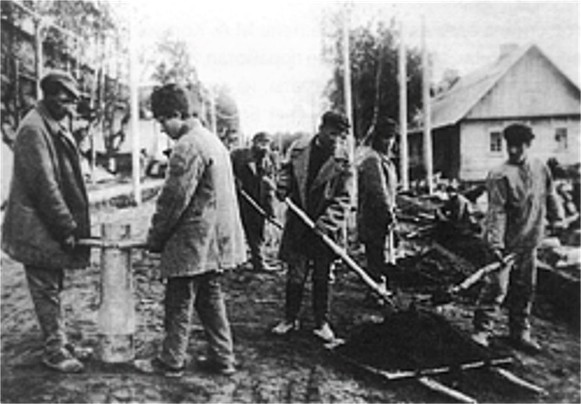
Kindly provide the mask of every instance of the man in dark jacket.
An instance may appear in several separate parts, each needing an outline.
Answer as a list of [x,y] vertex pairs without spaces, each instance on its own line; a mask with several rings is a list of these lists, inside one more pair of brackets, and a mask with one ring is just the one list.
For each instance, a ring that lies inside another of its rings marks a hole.
[[78,238],[90,236],[90,224],[87,194],[81,171],[76,143],[70,132],[70,118],[74,112],[79,95],[76,81],[67,72],[55,71],[46,75],[40,82],[43,98],[24,118],[18,130],[14,145],[14,170],[3,228],[2,248],[11,258],[23,263],[30,291],[44,338],[44,365],[63,372],[80,372],[84,367],[75,355],[79,353],[67,342],[61,305],[61,293],[63,289],[64,268],[81,268],[89,265],[89,250],[76,246]]
[[365,252],[367,260],[367,272],[382,288],[387,289],[386,277],[387,273],[386,256],[385,252],[386,240],[393,243],[393,240],[388,240],[391,228],[394,224],[397,180],[396,171],[391,154],[397,131],[395,122],[387,117],[378,117],[370,130],[371,138],[371,147],[364,151],[363,157],[358,165],[358,196],[357,227],[359,240],[365,245]]
[[261,271],[275,269],[264,262],[265,216],[253,205],[253,201],[262,209],[263,213],[271,217],[274,217],[275,166],[270,147],[271,140],[268,134],[264,132],[259,132],[252,138],[252,146],[248,148],[242,148],[234,150],[231,155],[234,172],[236,177],[241,217],[251,255],[251,259],[254,270]]
[[[350,192],[351,167],[346,142],[349,125],[347,118],[340,114],[330,111],[323,115],[318,134],[311,138],[302,138],[292,145],[289,153],[290,159],[282,167],[276,194],[281,199],[288,197],[304,211],[315,223],[316,228],[336,241],[340,239],[351,197]],[[291,211],[287,211],[287,216],[280,247],[280,258],[288,263],[285,319],[272,330],[273,334],[282,335],[299,328],[298,319],[305,282],[312,269],[313,287],[312,291],[315,326],[314,334],[326,342],[333,341],[335,337],[329,323],[331,266],[336,257],[329,247]]]

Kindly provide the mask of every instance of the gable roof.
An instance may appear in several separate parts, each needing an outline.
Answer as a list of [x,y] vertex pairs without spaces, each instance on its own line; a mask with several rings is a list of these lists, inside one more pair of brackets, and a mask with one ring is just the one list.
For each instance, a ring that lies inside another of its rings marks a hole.
[[535,44],[521,47],[507,55],[498,59],[494,62],[462,78],[446,92],[439,95],[432,99],[432,129],[455,124],[464,118],[470,111],[498,82],[512,67],[528,53],[534,50],[538,52],[550,62],[555,68],[578,92],[580,88],[552,62],[544,54]]

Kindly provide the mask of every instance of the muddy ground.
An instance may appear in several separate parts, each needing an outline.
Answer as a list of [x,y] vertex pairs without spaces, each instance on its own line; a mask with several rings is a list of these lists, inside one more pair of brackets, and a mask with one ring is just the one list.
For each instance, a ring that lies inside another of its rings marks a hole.
[[[387,382],[347,364],[315,340],[310,333],[312,322],[309,293],[305,296],[303,316],[304,329],[289,337],[275,338],[267,332],[280,318],[283,308],[284,269],[273,273],[255,273],[248,268],[226,273],[223,281],[240,372],[230,378],[199,373],[192,362],[183,378],[175,379],[140,374],[127,365],[105,365],[96,360],[90,360],[83,374],[64,375],[45,369],[41,364],[41,334],[35,318],[21,265],[3,256],[2,261],[1,284],[1,402],[363,402],[447,402],[449,398],[429,391],[412,380]],[[535,334],[544,347],[543,353],[533,357],[508,349],[515,362],[507,367],[517,375],[546,389],[548,396],[535,396],[499,381],[484,369],[439,377],[443,381],[480,401],[493,402],[580,402],[580,341],[578,328],[561,319],[557,311],[542,294],[538,299],[533,320]],[[162,308],[163,285],[158,278],[156,257],[137,250],[132,257],[137,299],[138,326],[136,336],[137,357],[146,357],[156,352],[162,335]],[[98,345],[97,313],[99,304],[99,255],[95,251],[90,269],[67,273],[65,305],[71,339],[93,347]],[[364,325],[381,320],[381,311],[365,302],[367,288],[347,269],[339,267],[336,272],[332,320],[338,335],[347,339]],[[136,237],[143,237],[152,211],[152,203],[148,202],[138,209],[103,208],[94,214],[94,223],[112,221],[132,224]],[[472,302],[468,299],[443,307],[439,312],[463,333],[469,332]],[[203,354],[205,343],[198,319],[194,316],[189,352],[192,357]],[[506,327],[500,326],[499,333],[506,332]]]

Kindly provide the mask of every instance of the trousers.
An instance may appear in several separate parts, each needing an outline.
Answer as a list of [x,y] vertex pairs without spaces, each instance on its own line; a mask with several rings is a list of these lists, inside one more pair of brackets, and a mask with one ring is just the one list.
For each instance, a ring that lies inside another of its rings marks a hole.
[[47,269],[28,265],[24,267],[26,277],[36,314],[43,336],[45,354],[50,354],[58,351],[65,347],[67,340],[61,300],[61,294],[63,290],[64,274],[64,269]]
[[536,262],[536,248],[525,250],[517,251],[515,261],[512,266],[507,266],[489,275],[487,281],[480,294],[477,308],[474,315],[473,324],[476,331],[492,331],[500,313],[501,304],[506,300],[509,314],[509,329],[511,333],[519,333],[530,329],[530,317],[536,286],[537,273]]
[[333,263],[333,259],[326,254],[311,258],[304,255],[288,261],[288,267],[286,287],[286,298],[285,315],[287,321],[294,321],[299,317],[305,285],[308,277],[312,273],[311,277],[313,282],[312,295],[312,304],[315,326],[319,327],[328,322],[331,302],[331,275]]
[[169,278],[167,283],[164,302],[165,308],[165,315],[164,322],[165,334],[160,355],[160,359],[168,365],[177,368],[182,367],[185,363],[192,316],[192,311],[194,307],[203,327],[208,344],[208,358],[220,364],[229,365],[234,364],[233,340],[219,279],[219,275],[216,271],[188,277],[177,277]]

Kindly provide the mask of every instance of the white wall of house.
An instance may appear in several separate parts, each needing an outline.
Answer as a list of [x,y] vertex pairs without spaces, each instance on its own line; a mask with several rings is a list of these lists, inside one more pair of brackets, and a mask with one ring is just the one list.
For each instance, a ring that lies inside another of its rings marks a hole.
[[[472,181],[484,180],[489,170],[505,161],[507,156],[506,151],[506,145],[503,138],[499,150],[491,151],[491,132],[501,133],[504,128],[515,121],[511,120],[500,120],[498,121],[468,121],[460,124],[460,153],[461,157],[460,168],[460,179]],[[581,137],[580,120],[576,118],[548,118],[544,119],[518,120],[518,122],[531,126],[536,136],[530,151],[531,155],[545,161],[554,156],[561,164],[571,164],[581,162]],[[566,140],[557,140],[556,133],[564,133],[563,129],[566,134]]]

